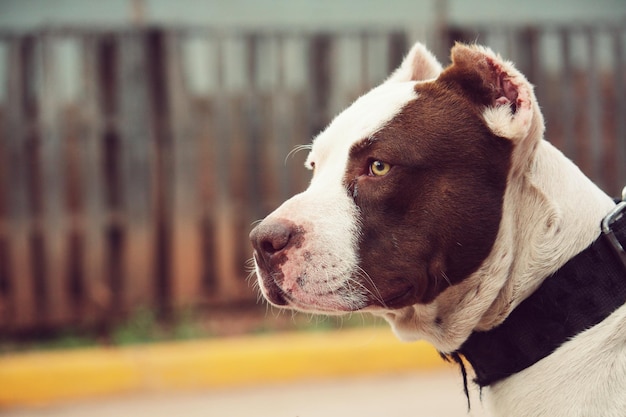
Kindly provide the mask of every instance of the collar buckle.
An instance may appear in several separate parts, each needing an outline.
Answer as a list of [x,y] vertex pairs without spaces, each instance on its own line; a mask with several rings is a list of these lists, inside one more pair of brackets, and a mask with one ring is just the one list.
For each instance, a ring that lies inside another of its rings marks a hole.
[[[626,252],[622,244],[615,234],[612,227],[614,223],[625,218],[626,216],[626,201],[620,201],[616,206],[603,220],[601,225],[602,233],[609,245],[626,270]],[[625,186],[623,193],[623,195],[626,191],[626,187]],[[622,199],[624,200],[624,194]]]

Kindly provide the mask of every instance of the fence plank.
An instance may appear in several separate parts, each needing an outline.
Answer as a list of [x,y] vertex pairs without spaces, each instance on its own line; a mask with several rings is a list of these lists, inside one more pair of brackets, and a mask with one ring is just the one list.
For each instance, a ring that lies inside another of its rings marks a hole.
[[[331,37],[325,34],[313,35],[309,41],[308,62],[307,68],[309,68],[309,89],[310,109],[309,136],[312,137],[316,135],[324,129],[328,122],[329,116],[328,112],[332,74],[331,72],[332,64],[331,60],[333,43]],[[367,83],[367,74],[364,74],[363,82]],[[363,48],[366,48],[365,43]]]
[[169,103],[170,99],[168,85],[166,35],[164,30],[160,28],[151,28],[145,33],[146,65],[150,70],[147,77],[149,122],[151,126],[150,133],[155,155],[153,162],[153,203],[155,235],[153,254],[153,261],[154,275],[152,284],[155,291],[154,295],[157,308],[163,313],[169,312],[172,289],[171,252],[172,214],[172,184],[171,180],[173,175],[172,136],[169,113],[170,109]]
[[218,67],[216,75],[218,79],[216,92],[214,98],[215,113],[212,145],[216,149],[213,153],[214,159],[208,165],[217,168],[217,176],[214,169],[209,175],[216,181],[215,198],[212,215],[212,226],[214,231],[213,244],[216,250],[215,255],[215,272],[217,280],[217,299],[222,302],[237,294],[238,290],[232,278],[236,273],[235,260],[236,243],[234,239],[234,209],[228,188],[231,181],[232,167],[229,144],[233,137],[236,120],[234,116],[234,100],[223,90],[227,79],[224,62],[226,43],[226,37],[218,40],[215,56]]
[[236,177],[232,184],[232,189],[244,185],[243,193],[234,196],[244,217],[260,218],[262,214],[261,206],[262,192],[267,193],[271,196],[275,194],[275,182],[262,185],[262,180],[260,174],[261,168],[267,160],[265,156],[268,151],[267,146],[262,146],[268,142],[264,136],[264,122],[268,103],[264,102],[260,92],[259,75],[262,66],[265,62],[261,53],[262,41],[258,34],[251,34],[246,37],[246,61],[248,85],[244,94],[243,107],[244,131],[237,144],[238,150],[234,155],[242,155],[244,164],[235,166],[245,166],[249,168],[245,171],[237,170],[241,174],[238,182]]
[[200,225],[199,177],[200,151],[198,138],[191,133],[190,126],[190,103],[183,72],[181,50],[182,39],[174,33],[167,37],[167,64],[169,84],[168,94],[169,98],[172,135],[173,168],[172,175],[173,192],[172,211],[172,264],[173,304],[177,307],[196,305],[199,301],[202,293],[201,270],[201,240]]
[[32,210],[29,198],[28,160],[26,143],[29,132],[33,127],[27,108],[32,105],[32,96],[29,92],[30,87],[28,78],[31,73],[35,50],[34,37],[29,37],[11,38],[8,47],[8,66],[7,99],[12,105],[7,107],[7,118],[6,145],[8,161],[8,182],[11,186],[7,200],[9,233],[11,237],[9,244],[9,283],[11,294],[11,302],[8,321],[13,329],[30,327],[36,324],[35,281],[33,263],[30,250],[30,240],[32,228]]
[[87,320],[96,320],[108,309],[112,301],[111,289],[106,280],[107,263],[105,257],[105,236],[106,224],[105,211],[106,207],[104,183],[103,137],[105,128],[108,106],[102,103],[104,95],[100,77],[100,70],[108,74],[104,79],[110,77],[111,71],[110,64],[116,60],[107,53],[101,51],[111,48],[112,42],[109,38],[90,36],[83,40],[82,48],[83,52],[83,82],[84,92],[79,110],[81,114],[79,130],[83,139],[80,148],[76,150],[79,154],[81,176],[82,216],[79,227],[85,249],[82,265],[82,281],[85,297],[82,301],[81,310]]
[[588,103],[586,112],[588,121],[588,137],[586,141],[589,148],[590,168],[588,175],[602,187],[607,185],[602,175],[603,144],[601,123],[602,121],[600,95],[602,91],[599,78],[597,44],[595,34],[592,30],[586,30],[587,56],[588,67],[587,70],[588,81],[587,88],[587,101]]
[[618,189],[612,190],[617,196],[621,191],[621,187],[626,186],[626,57],[624,37],[626,35],[624,28],[619,27],[614,29],[612,34],[613,42],[613,77],[615,104],[615,141],[616,145]]
[[388,46],[387,65],[386,69],[388,74],[390,74],[399,67],[402,62],[404,56],[408,53],[409,47],[406,34],[404,32],[394,31],[389,34],[387,38]]
[[217,243],[215,229],[215,220],[216,182],[212,175],[215,168],[214,162],[217,158],[215,154],[214,139],[215,113],[212,101],[208,98],[194,100],[193,117],[197,122],[193,128],[193,140],[198,143],[198,164],[197,168],[199,187],[198,207],[200,218],[200,246],[199,250],[201,254],[200,271],[200,285],[199,296],[205,301],[209,302],[214,298],[217,291],[218,281],[216,263]]
[[46,280],[45,286],[47,298],[46,307],[47,313],[46,322],[57,325],[67,321],[70,316],[68,292],[69,287],[67,283],[68,272],[66,263],[68,246],[68,222],[64,183],[65,174],[64,145],[59,124],[61,104],[58,97],[57,88],[57,71],[55,59],[55,41],[52,36],[44,35],[41,46],[42,62],[41,89],[38,97],[40,109],[42,182],[43,213],[41,227],[45,253],[44,276]]
[[575,102],[573,89],[574,85],[573,65],[571,53],[571,33],[566,27],[560,31],[562,72],[561,87],[561,96],[562,109],[561,116],[563,128],[563,138],[562,142],[564,146],[563,152],[570,158],[576,160],[578,155],[577,148],[577,143],[574,126],[575,120],[575,111],[574,106]]
[[216,86],[213,96],[201,97],[196,98],[193,103],[193,118],[196,122],[193,128],[193,137],[199,144],[199,159],[198,171],[200,188],[199,201],[199,207],[201,218],[201,251],[202,255],[201,270],[201,293],[204,300],[209,303],[216,299],[219,288],[218,265],[218,247],[219,243],[216,238],[216,230],[217,210],[216,206],[219,183],[214,177],[216,169],[221,168],[216,165],[219,160],[216,143],[217,138],[224,130],[222,126],[224,121],[219,118],[224,116],[221,108],[224,104],[222,100],[224,95],[220,93],[223,86],[223,69],[221,65],[223,54],[223,40],[219,37],[214,37],[207,46],[208,65],[213,68],[208,72],[216,76],[212,83]]
[[[278,201],[282,201],[290,196],[290,192],[292,177],[286,169],[286,158],[291,149],[291,142],[293,139],[293,104],[289,98],[289,91],[286,85],[286,72],[287,70],[285,44],[286,40],[284,36],[277,36],[275,40],[275,44],[277,51],[276,58],[277,82],[272,99],[273,103],[273,116],[271,121],[272,127],[273,146],[272,148],[274,155],[273,166],[277,167],[282,170],[282,175],[272,176],[276,180],[278,191]],[[262,202],[261,216],[264,216],[271,211],[272,206],[268,206],[268,202],[265,198]]]
[[223,296],[231,300],[238,300],[241,292],[239,278],[240,261],[239,257],[242,244],[239,233],[241,226],[242,217],[248,212],[243,206],[245,199],[245,194],[248,190],[246,181],[250,170],[239,169],[248,164],[246,144],[246,140],[251,131],[250,121],[246,120],[250,108],[248,98],[249,92],[239,92],[229,98],[230,106],[231,124],[229,130],[230,135],[225,138],[217,138],[221,143],[220,147],[226,164],[225,178],[219,180],[224,182],[225,188],[223,197],[229,213],[220,213],[219,217],[224,219],[224,225],[218,224],[218,230],[221,234],[217,244],[226,243],[224,263],[220,266],[228,268],[229,273],[219,276]]
[[122,108],[121,78],[122,74],[121,43],[124,39],[120,36],[106,37],[97,45],[97,93],[98,106],[102,112],[102,130],[99,136],[99,140],[102,144],[104,168],[103,176],[104,206],[106,226],[104,230],[105,240],[105,255],[106,273],[105,295],[109,298],[102,301],[108,302],[106,306],[109,314],[113,315],[125,309],[124,284],[126,267],[124,262],[125,240],[124,217],[124,200],[122,148],[122,120],[119,114]]
[[[268,136],[268,127],[271,116],[272,103],[264,92],[269,89],[268,79],[263,86],[260,74],[272,72],[271,45],[266,38],[254,33],[246,37],[246,61],[248,85],[243,97],[242,115],[245,121],[243,130],[237,140],[234,155],[234,166],[246,166],[247,170],[239,170],[239,178],[234,178],[232,189],[240,188],[240,192],[231,194],[239,214],[234,224],[234,238],[237,242],[235,256],[235,273],[231,278],[233,287],[238,289],[236,297],[239,301],[248,298],[255,299],[256,295],[250,289],[244,279],[245,275],[244,264],[251,255],[251,247],[248,243],[248,236],[251,222],[264,215],[263,200],[277,200],[278,184],[271,170],[263,169],[274,162],[272,157],[275,150],[273,139]],[[237,182],[245,186],[237,188]]]
[[[7,140],[6,138],[8,130],[6,119],[6,103],[1,102],[0,107],[0,332],[6,330],[9,324],[10,310],[10,290],[9,251],[10,233],[8,199],[8,194],[10,188],[8,179],[9,173],[9,165]],[[1,79],[0,82],[6,81]]]
[[120,174],[123,198],[123,240],[122,295],[124,308],[128,310],[141,306],[152,305],[156,294],[154,283],[154,263],[155,223],[153,202],[154,194],[154,175],[155,145],[150,127],[148,95],[146,76],[150,70],[147,65],[144,38],[140,32],[133,32],[123,36],[120,46],[119,107],[121,159]]

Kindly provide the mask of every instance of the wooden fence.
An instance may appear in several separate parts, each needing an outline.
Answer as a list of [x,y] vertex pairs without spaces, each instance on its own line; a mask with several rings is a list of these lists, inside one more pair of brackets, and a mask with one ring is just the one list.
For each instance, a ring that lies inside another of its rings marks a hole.
[[[0,33],[0,77],[0,174],[0,332],[73,324],[91,325],[106,322],[143,305],[166,311],[187,306],[242,306],[256,303],[257,291],[247,279],[246,261],[252,256],[247,237],[252,223],[276,207],[282,200],[306,187],[309,175],[302,167],[304,153],[287,155],[297,144],[305,144],[345,105],[385,77],[399,63],[414,36],[402,31],[268,32],[216,32],[202,28],[145,28],[112,30],[79,28],[49,29],[24,34]],[[548,137],[579,163],[584,170],[612,194],[626,181],[625,25],[585,26],[510,28],[445,28],[426,37],[444,62],[451,40],[486,42],[517,63],[537,86],[537,92],[548,121]]]

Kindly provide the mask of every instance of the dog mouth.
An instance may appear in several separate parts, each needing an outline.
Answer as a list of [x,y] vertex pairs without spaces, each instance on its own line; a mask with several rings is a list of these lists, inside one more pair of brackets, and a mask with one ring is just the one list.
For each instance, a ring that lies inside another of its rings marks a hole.
[[[371,280],[361,280],[362,276],[358,274],[352,274],[352,278],[341,278],[339,274],[333,278],[328,274],[328,270],[324,268],[325,276],[311,275],[306,266],[293,271],[293,266],[286,262],[287,256],[283,254],[281,258],[269,258],[261,256],[256,250],[253,254],[256,265],[258,283],[262,294],[269,303],[278,308],[288,308],[305,312],[316,312],[328,314],[374,309],[399,309],[414,304],[419,297],[418,288],[406,277],[398,276],[385,280],[383,286]],[[316,272],[320,272],[321,268],[312,268]],[[342,281],[348,284],[343,285]]]
[[292,300],[274,281],[274,279],[270,277],[269,279],[263,279],[262,286],[264,289],[264,295],[267,300],[272,304],[279,307],[286,307],[290,305]]
[[366,310],[370,308],[399,309],[414,304],[416,295],[416,290],[414,286],[404,280],[401,287],[389,294],[374,296],[375,291],[369,292],[370,298],[359,306],[348,306],[340,301],[350,296],[339,289],[321,294],[293,294],[288,290],[283,289],[279,283],[283,281],[282,272],[270,272],[260,267],[258,273],[259,285],[264,296],[270,304],[280,308],[290,308],[302,311],[314,311],[328,314],[362,310]]
[[282,272],[273,272],[267,263],[264,258],[258,256],[256,250],[253,255],[256,266],[259,285],[265,298],[272,304],[279,307],[285,307],[289,305],[288,295],[281,288],[277,281],[278,279],[277,274],[282,274]]
[[276,307],[293,309],[298,311],[307,312],[314,312],[328,314],[356,311],[356,308],[352,308],[342,305],[342,295],[338,293],[332,292],[325,294],[294,295],[279,286],[271,276],[262,276],[260,282],[263,295],[269,303]]
[[362,309],[367,306],[359,300],[355,301],[356,296],[358,299],[358,294],[352,294],[344,287],[340,287],[326,291],[312,290],[308,290],[304,288],[284,288],[281,284],[284,280],[283,272],[269,271],[259,268],[257,272],[258,281],[263,297],[272,305],[279,308],[285,308],[305,312],[327,314],[338,314],[357,311]]

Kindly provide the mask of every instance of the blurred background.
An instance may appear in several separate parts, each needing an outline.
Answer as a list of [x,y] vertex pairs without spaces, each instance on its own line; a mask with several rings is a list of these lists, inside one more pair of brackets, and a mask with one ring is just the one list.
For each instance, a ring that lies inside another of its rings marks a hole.
[[446,64],[450,46],[456,41],[485,43],[516,64],[534,85],[547,122],[547,137],[609,193],[616,196],[626,182],[626,0],[482,1],[444,0],[316,0],[202,0],[0,0],[0,353],[42,347],[109,345],[284,330],[360,326],[373,322],[370,318],[320,319],[272,312],[259,298],[250,270],[251,249],[247,237],[253,223],[308,184],[309,173],[301,167],[307,152],[289,153],[298,145],[308,143],[344,106],[388,76],[415,40],[423,41]]

